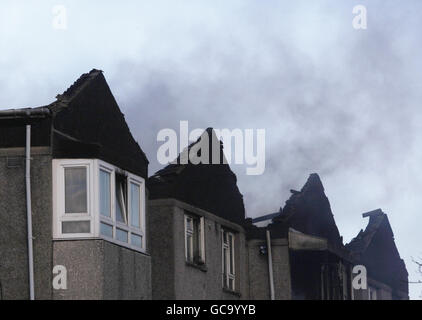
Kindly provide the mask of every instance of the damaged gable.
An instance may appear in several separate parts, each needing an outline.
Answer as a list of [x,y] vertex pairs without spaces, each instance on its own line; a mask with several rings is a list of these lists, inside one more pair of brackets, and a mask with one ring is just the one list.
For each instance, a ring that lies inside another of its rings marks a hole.
[[[170,164],[149,178],[148,182],[150,193],[150,199],[155,199],[174,198],[205,210],[235,223],[243,223],[245,216],[243,197],[237,186],[237,179],[235,175],[231,170],[228,164],[223,163],[219,164],[192,164],[190,161],[186,164],[182,164],[180,160],[184,153],[188,150],[194,149],[201,140],[199,139],[180,154],[174,163]],[[223,144],[217,139],[211,139],[215,134],[211,128],[208,128],[203,135],[207,134],[209,143],[219,143],[215,146],[220,152],[220,159],[223,159]],[[212,159],[212,151],[208,156]]]
[[83,75],[70,87],[62,94],[57,96],[57,101],[50,105],[53,115],[53,158],[98,158],[146,178],[148,161],[145,155],[133,137],[121,112],[101,71],[94,69]]
[[322,183],[318,175],[314,173],[310,175],[306,183],[300,191],[291,190],[292,194],[288,200],[279,217],[274,219],[276,229],[282,229],[291,228],[306,234],[327,239],[330,244],[336,246],[342,246],[342,239],[335,222],[328,198],[326,197]]
[[[97,158],[138,175],[147,178],[148,160],[138,144],[134,139],[121,112],[101,71],[94,69],[88,73],[84,74],[62,94],[57,96],[57,100],[44,108],[51,111],[47,117],[31,124],[31,146],[50,146],[54,158]],[[25,147],[25,130],[23,126],[28,121],[22,122],[17,116],[7,121],[2,121],[0,128],[0,147]],[[33,112],[40,108],[32,108]]]
[[381,209],[379,209],[363,214],[363,217],[369,217],[369,221],[365,231],[361,230],[357,236],[346,246],[353,254],[357,258],[367,267],[369,275],[373,278],[388,284],[392,287],[396,294],[403,291],[406,295],[408,291],[408,274],[404,262],[401,258],[395,243],[392,229],[387,216]]

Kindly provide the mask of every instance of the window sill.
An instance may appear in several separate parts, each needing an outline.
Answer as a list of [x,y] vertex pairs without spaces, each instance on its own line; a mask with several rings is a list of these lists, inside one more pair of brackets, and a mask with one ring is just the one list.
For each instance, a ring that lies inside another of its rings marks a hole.
[[208,270],[205,264],[198,264],[186,261],[185,260],[186,265],[194,268],[198,269],[203,272],[207,272]]
[[121,242],[115,239],[108,237],[99,235],[101,236],[97,237],[93,236],[79,237],[56,237],[51,240],[56,241],[75,241],[96,240],[102,240],[108,242],[126,249],[132,250],[138,253],[140,253],[147,256],[151,256],[150,255],[144,248],[140,248],[129,244],[124,242]]
[[239,292],[234,291],[227,288],[224,288],[223,286],[223,292],[233,295],[234,295],[240,298],[241,297],[241,293]]

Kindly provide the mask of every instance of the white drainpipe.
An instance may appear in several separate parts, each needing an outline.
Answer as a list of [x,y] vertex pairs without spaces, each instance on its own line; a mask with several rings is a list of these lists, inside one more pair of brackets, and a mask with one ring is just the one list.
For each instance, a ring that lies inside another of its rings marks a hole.
[[[29,288],[30,300],[34,300],[34,274],[33,247],[32,224],[31,190],[30,170],[31,158],[31,125],[27,124],[26,127],[26,171],[25,175],[26,183],[26,196],[27,218],[27,235],[28,257]],[[50,109],[46,107],[32,109],[31,108],[19,109],[0,110],[0,120],[12,121],[17,120],[28,120],[32,119],[34,121],[42,120],[51,115]]]
[[34,283],[33,250],[32,222],[32,216],[31,193],[30,169],[31,157],[31,125],[26,125],[26,172],[25,176],[26,180],[26,196],[27,218],[27,226],[28,258],[29,282],[30,296],[30,300],[34,300]]
[[267,245],[268,264],[269,272],[270,292],[270,298],[271,300],[275,300],[274,285],[273,274],[273,270],[272,255],[271,242],[270,231],[268,230],[266,231]]

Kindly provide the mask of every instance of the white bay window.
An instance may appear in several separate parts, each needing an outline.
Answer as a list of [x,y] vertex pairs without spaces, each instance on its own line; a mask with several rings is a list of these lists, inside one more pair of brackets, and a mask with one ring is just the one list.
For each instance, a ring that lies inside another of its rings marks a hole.
[[145,251],[146,246],[145,239],[145,182],[143,178],[132,174],[100,160],[68,159],[70,160],[53,160],[53,209],[54,215],[53,234],[54,238],[61,239],[88,238],[101,238],[140,251]]

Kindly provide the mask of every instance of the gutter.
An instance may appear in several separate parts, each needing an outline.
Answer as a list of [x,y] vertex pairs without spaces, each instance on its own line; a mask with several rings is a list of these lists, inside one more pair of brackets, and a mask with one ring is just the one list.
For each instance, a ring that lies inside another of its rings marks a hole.
[[30,123],[35,119],[44,119],[50,115],[50,109],[43,107],[33,109],[29,108],[21,109],[0,110],[0,125],[2,120],[14,121],[15,120],[19,122],[23,120],[26,124],[26,170],[25,174],[26,186],[26,203],[27,225],[27,235],[28,257],[29,290],[30,301],[35,299],[34,292],[34,270],[33,247],[32,218],[31,188],[30,170],[31,154],[31,127]]
[[51,112],[49,108],[45,107],[42,107],[38,108],[28,108],[16,109],[0,110],[0,120],[7,120],[28,119],[34,119],[38,118],[42,119],[50,115]]
[[273,271],[272,253],[271,244],[271,239],[270,232],[267,228],[266,232],[267,246],[268,265],[269,271],[270,295],[270,299],[272,300],[275,300],[274,286]]

